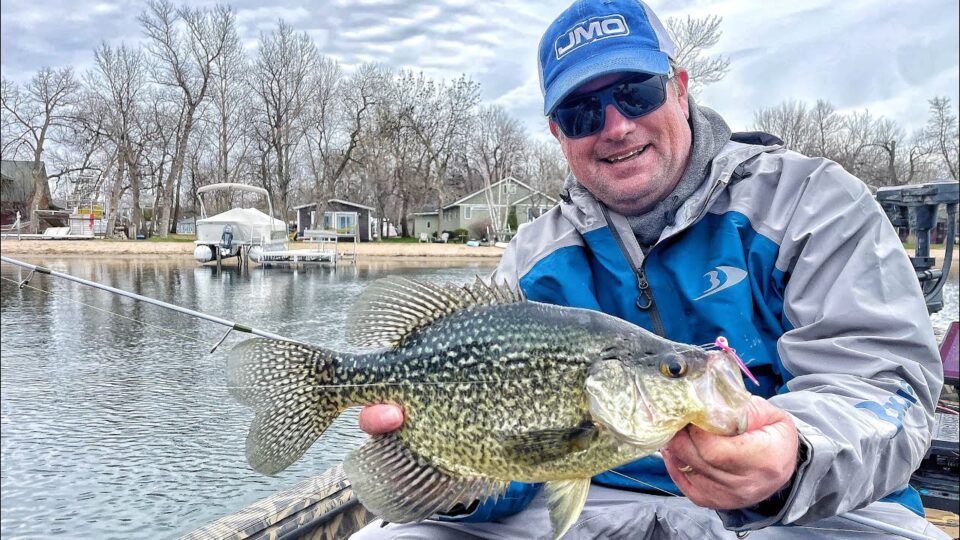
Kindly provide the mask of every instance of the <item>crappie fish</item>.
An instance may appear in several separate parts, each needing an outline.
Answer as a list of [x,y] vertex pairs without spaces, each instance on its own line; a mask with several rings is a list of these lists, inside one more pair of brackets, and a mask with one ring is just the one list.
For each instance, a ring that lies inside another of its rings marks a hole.
[[579,517],[593,475],[654,452],[690,422],[710,432],[733,435],[745,430],[748,393],[735,363],[724,352],[671,342],[623,320],[599,312],[531,302],[509,288],[478,283],[468,286],[439,286],[390,277],[372,284],[352,310],[347,337],[356,346],[378,349],[361,353],[343,353],[296,343],[258,339],[246,341],[232,351],[227,370],[231,395],[257,411],[247,439],[246,457],[255,471],[274,475],[298,459],[345,408],[390,401],[403,407],[406,420],[397,432],[374,437],[346,457],[343,466],[361,503],[389,522],[415,522],[455,506],[502,493],[510,481],[544,482],[554,537],[559,538]]

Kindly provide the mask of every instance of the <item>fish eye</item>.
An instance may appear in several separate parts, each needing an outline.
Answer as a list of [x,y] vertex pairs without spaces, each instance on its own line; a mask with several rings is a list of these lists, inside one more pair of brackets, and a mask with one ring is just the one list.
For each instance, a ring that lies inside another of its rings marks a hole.
[[671,378],[678,378],[683,376],[687,373],[688,369],[687,363],[683,359],[675,357],[661,362],[659,367],[662,375]]

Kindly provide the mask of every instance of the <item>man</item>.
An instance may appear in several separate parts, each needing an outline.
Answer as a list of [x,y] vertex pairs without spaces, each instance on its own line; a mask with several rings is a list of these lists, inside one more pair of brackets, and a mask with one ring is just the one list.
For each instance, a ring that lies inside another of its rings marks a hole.
[[[759,379],[746,433],[733,437],[714,436],[691,426],[677,434],[660,453],[596,476],[585,510],[565,538],[732,537],[732,531],[755,531],[750,538],[822,537],[845,538],[878,530],[862,524],[863,517],[934,537],[945,537],[923,519],[919,496],[906,482],[927,449],[942,373],[930,324],[916,277],[894,231],[864,185],[834,163],[783,150],[778,140],[766,134],[733,134],[717,113],[696,105],[687,92],[688,76],[682,66],[672,66],[674,47],[655,13],[636,0],[574,2],[545,32],[539,53],[544,112],[571,168],[560,205],[520,232],[508,248],[493,278],[520,286],[531,300],[603,310],[677,341],[698,344],[726,335]],[[366,528],[357,538],[541,537],[550,532],[546,510],[535,486],[514,483],[505,497],[419,524]],[[390,404],[365,408],[359,422],[370,433],[388,432],[402,425],[402,409]]]

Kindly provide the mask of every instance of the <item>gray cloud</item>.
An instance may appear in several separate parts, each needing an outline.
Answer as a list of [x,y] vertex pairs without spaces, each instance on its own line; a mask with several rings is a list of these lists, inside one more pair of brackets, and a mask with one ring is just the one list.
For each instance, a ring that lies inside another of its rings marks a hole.
[[[703,91],[702,100],[724,114],[735,129],[750,127],[753,110],[792,98],[812,102],[822,97],[843,110],[864,109],[893,118],[910,129],[925,123],[928,98],[946,94],[958,106],[958,6],[956,0],[919,0],[908,2],[809,0],[801,3],[693,0],[665,0],[652,3],[662,18],[717,14],[723,16],[723,38],[716,49],[731,58],[731,70],[727,78]],[[421,70],[433,77],[452,78],[464,73],[481,83],[484,100],[500,104],[527,124],[532,133],[548,136],[542,116],[535,54],[542,30],[567,2],[532,2],[453,0],[346,0],[309,2],[278,0],[268,4],[243,0],[232,3],[245,47],[253,52],[261,32],[273,30],[280,19],[313,38],[321,52],[342,62],[347,70],[369,60],[397,68]],[[78,72],[90,68],[98,42],[135,44],[143,39],[136,17],[146,6],[140,1],[68,2],[64,0],[4,0],[0,9],[0,69],[5,77],[24,81],[39,67],[73,65]]]

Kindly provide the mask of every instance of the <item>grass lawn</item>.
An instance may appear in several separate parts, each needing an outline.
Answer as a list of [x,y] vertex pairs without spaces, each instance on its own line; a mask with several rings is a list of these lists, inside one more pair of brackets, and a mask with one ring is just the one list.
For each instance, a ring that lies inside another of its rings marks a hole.
[[[171,234],[166,237],[156,236],[149,237],[144,240],[137,240],[140,242],[163,242],[184,243],[193,242],[196,240],[196,236],[192,234]],[[113,239],[103,239],[103,241],[112,242],[128,242],[131,240],[111,238]]]
[[[904,248],[908,250],[912,250],[916,248],[916,243],[912,241],[908,242],[903,243]],[[930,249],[945,249],[945,244],[941,243],[939,244],[929,244]]]
[[414,237],[392,237],[390,238],[382,239],[381,243],[388,244],[399,244],[414,243],[418,243],[418,238]]

